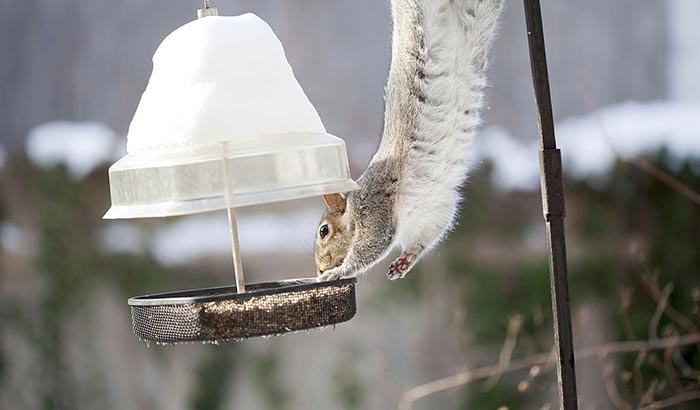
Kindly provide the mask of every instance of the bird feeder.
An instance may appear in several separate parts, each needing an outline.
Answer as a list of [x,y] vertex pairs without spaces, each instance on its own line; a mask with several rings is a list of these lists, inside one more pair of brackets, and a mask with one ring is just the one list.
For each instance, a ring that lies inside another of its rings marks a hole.
[[235,208],[353,190],[359,187],[350,177],[345,145],[342,139],[327,133],[315,109],[296,80],[279,41],[268,24],[255,15],[221,16],[207,4],[198,13],[199,18],[177,29],[165,38],[153,56],[153,71],[128,131],[127,155],[110,167],[109,176],[112,205],[104,219],[167,217],[226,209],[229,218],[235,279],[235,286],[188,290],[129,298],[135,334],[144,340],[165,343],[215,341],[272,335],[330,325],[351,319],[355,313],[355,279],[318,283],[312,278],[245,285],[238,238]]

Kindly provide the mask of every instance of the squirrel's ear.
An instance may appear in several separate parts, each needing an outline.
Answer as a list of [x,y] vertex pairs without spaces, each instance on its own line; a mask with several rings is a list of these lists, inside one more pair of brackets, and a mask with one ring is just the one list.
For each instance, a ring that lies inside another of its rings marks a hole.
[[346,208],[346,199],[342,195],[338,193],[330,194],[323,195],[324,201],[329,209],[333,212],[344,213]]

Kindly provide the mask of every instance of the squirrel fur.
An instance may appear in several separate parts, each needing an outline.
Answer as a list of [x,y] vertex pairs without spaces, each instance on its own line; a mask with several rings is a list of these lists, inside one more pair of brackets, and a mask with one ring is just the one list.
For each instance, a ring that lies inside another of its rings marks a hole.
[[367,270],[385,257],[398,244],[403,252],[390,266],[387,275],[391,280],[404,277],[417,261],[444,238],[453,226],[460,199],[459,190],[474,162],[471,146],[479,120],[479,111],[483,103],[483,90],[486,86],[485,71],[488,51],[502,6],[501,0],[391,0],[393,26],[391,64],[385,94],[385,119],[381,142],[366,171],[358,180],[360,189],[346,195],[336,194],[323,195],[328,208],[316,234],[315,257],[320,281],[354,276]]

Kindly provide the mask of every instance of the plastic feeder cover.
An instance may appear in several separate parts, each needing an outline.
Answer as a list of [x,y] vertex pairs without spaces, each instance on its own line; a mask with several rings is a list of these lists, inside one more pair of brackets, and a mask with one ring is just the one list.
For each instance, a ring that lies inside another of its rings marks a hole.
[[154,54],[152,74],[128,131],[127,155],[111,166],[109,172],[112,206],[104,217],[109,219],[172,216],[292,199],[357,189],[357,185],[350,177],[344,141],[327,133],[316,111],[297,82],[279,41],[267,23],[251,13],[233,17],[211,16],[193,21],[179,28],[166,37]]

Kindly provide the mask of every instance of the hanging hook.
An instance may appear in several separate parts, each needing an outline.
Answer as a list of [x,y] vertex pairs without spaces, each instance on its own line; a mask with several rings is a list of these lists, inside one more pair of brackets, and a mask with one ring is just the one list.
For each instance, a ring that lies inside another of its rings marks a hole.
[[218,12],[216,8],[214,8],[210,7],[210,0],[204,0],[204,8],[200,9],[197,10],[197,14],[198,18],[201,18],[209,16],[217,16]]

